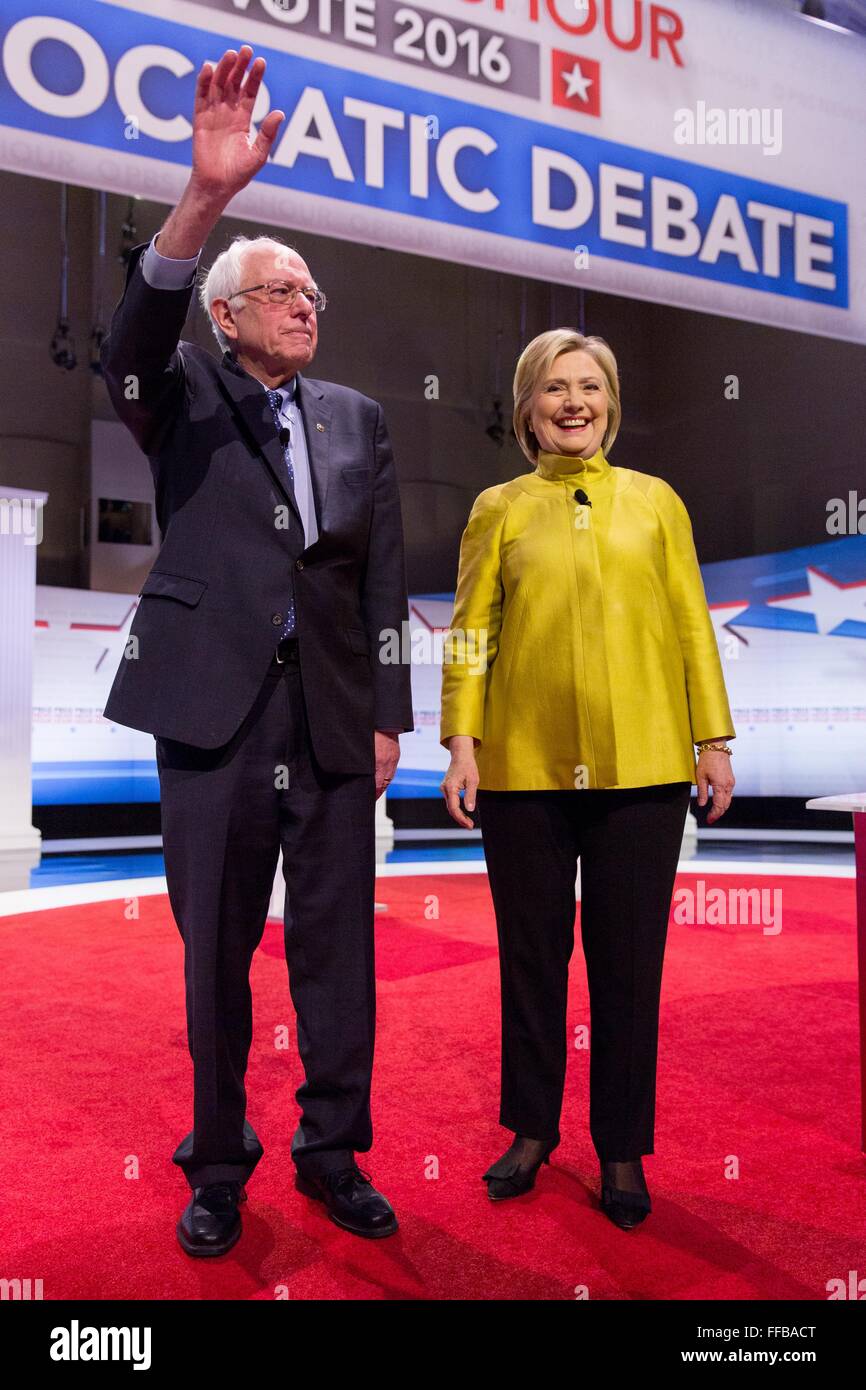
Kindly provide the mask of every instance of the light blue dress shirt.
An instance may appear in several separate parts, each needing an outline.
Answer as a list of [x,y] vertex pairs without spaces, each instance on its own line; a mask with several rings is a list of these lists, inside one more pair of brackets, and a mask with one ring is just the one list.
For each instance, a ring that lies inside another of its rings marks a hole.
[[[294,493],[303,524],[306,549],[315,543],[319,534],[307,444],[297,396],[297,379],[294,375],[276,389],[281,397],[280,418],[289,430],[292,464],[294,475]],[[201,252],[194,258],[178,259],[165,257],[156,250],[154,238],[143,253],[140,263],[145,281],[153,288],[169,290],[186,289],[193,283]],[[260,383],[264,391],[268,389],[264,383]]]
[[[294,492],[304,529],[306,548],[310,547],[318,538],[319,534],[312,488],[308,453],[303,424],[297,398],[297,379],[294,375],[276,389],[281,398],[280,418],[289,429],[292,466],[294,477]],[[269,389],[263,383],[263,390]]]

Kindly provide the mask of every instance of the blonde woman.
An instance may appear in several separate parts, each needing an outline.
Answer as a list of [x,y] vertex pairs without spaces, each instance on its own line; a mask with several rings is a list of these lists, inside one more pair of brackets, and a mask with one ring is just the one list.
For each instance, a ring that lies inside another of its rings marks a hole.
[[664,479],[608,461],[622,418],[615,356],[604,340],[561,328],[536,337],[520,355],[514,378],[514,429],[533,471],[486,489],[476,499],[462,538],[454,612],[445,648],[440,739],[452,758],[441,787],[452,818],[466,828],[477,804],[499,940],[502,1011],[501,1124],[515,1134],[508,1151],[483,1174],[492,1201],[518,1196],[532,1187],[541,1164],[558,1144],[567,1051],[566,1022],[568,967],[574,944],[576,861],[581,863],[581,926],[591,1010],[590,1133],[601,1165],[601,1208],[621,1228],[637,1226],[652,1208],[640,1159],[653,1151],[659,1000],[667,922],[691,784],[714,822],[728,809],[734,784],[727,740],[735,735],[686,506]]

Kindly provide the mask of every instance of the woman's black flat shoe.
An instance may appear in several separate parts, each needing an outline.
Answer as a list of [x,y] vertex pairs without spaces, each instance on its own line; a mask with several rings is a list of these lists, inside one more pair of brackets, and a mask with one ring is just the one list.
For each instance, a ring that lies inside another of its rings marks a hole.
[[528,1166],[521,1166],[518,1160],[510,1155],[514,1145],[482,1175],[482,1180],[488,1184],[488,1198],[493,1201],[500,1201],[519,1196],[533,1189],[537,1175],[542,1163],[550,1164],[550,1155],[558,1145],[559,1139],[550,1143],[535,1163]]

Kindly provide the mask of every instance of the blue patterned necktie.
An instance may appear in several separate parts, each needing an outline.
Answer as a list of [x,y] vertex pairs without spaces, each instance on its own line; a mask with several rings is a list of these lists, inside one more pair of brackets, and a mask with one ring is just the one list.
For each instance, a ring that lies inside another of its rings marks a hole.
[[[277,390],[267,389],[267,395],[274,417],[278,432],[282,431],[286,427],[281,417],[281,396]],[[296,622],[294,600],[289,597],[285,623],[282,631],[280,640],[296,634]],[[287,470],[290,486],[294,484],[294,473],[291,454],[290,436],[284,447],[284,460]]]

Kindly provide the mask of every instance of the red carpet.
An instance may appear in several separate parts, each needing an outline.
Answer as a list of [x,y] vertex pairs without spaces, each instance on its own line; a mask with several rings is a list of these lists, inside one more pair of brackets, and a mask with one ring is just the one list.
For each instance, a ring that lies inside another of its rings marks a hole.
[[[376,895],[389,909],[376,917],[379,996],[373,1151],[359,1160],[392,1200],[402,1224],[399,1235],[381,1242],[362,1241],[333,1227],[320,1206],[294,1192],[289,1149],[300,1077],[279,924],[269,924],[253,966],[255,1033],[248,1077],[249,1114],[266,1152],[249,1186],[242,1240],[217,1262],[191,1261],[178,1248],[173,1228],[189,1192],[169,1156],[191,1122],[191,1075],[183,1014],[182,946],[165,897],[141,898],[137,921],[122,900],[0,920],[4,996],[3,1277],[43,1279],[44,1298],[273,1299],[282,1288],[291,1299],[573,1299],[582,1287],[591,1299],[827,1299],[827,1281],[866,1274],[864,1160],[859,1151],[859,1094],[853,881],[737,876],[736,885],[784,889],[784,926],[779,936],[764,935],[760,926],[670,926],[663,992],[655,1155],[643,1160],[655,1208],[639,1231],[618,1232],[597,1208],[597,1166],[587,1129],[588,1052],[571,1049],[560,1147],[531,1195],[493,1207],[479,1176],[510,1140],[497,1123],[499,1027],[495,930],[485,877],[470,875],[380,879]],[[589,1020],[579,937],[573,962],[569,1033]],[[274,1030],[289,1027],[293,1047],[277,1051]],[[424,918],[429,893],[439,895],[439,919]],[[727,890],[735,880],[723,874],[706,882]]]

